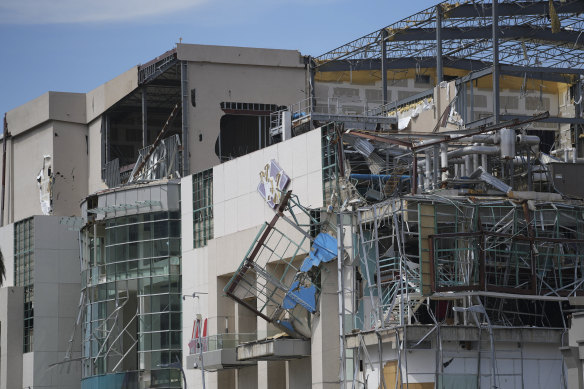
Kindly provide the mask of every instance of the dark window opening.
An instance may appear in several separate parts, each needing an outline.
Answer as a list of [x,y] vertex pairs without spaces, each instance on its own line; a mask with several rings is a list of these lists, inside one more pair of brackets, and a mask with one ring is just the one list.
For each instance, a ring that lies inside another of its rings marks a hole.
[[221,102],[221,108],[226,114],[221,117],[220,122],[220,132],[215,144],[215,152],[222,162],[242,156],[273,144],[269,134],[270,124],[270,113],[278,110],[283,107],[271,104],[242,103],[232,102]]
[[525,132],[529,135],[537,135],[540,139],[540,151],[544,153],[549,154],[553,146],[555,141],[556,131],[534,130],[529,130]]

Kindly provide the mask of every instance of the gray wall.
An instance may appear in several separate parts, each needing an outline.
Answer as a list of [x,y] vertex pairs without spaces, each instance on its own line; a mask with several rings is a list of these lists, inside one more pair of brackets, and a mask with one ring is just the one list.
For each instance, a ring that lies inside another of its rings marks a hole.
[[22,287],[4,287],[0,289],[0,388],[18,388],[22,387],[22,361],[23,339],[23,319],[24,295]]
[[[79,362],[69,362],[50,367],[49,365],[63,361],[66,353],[77,316],[80,296],[80,267],[78,233],[62,223],[62,218],[57,216],[35,216],[34,221],[35,234],[34,295],[34,323],[33,358],[25,359],[25,365],[32,359],[34,366],[25,366],[26,376],[30,376],[29,372],[33,371],[34,387],[51,388],[78,388],[81,377],[81,367]],[[71,358],[79,358],[81,346],[78,328],[73,345]]]

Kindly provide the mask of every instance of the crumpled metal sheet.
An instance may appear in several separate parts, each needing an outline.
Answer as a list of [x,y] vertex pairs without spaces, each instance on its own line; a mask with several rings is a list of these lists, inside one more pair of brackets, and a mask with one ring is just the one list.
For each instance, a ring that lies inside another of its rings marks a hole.
[[322,263],[328,262],[337,257],[337,240],[329,234],[324,233],[320,233],[315,239],[308,257],[306,257],[301,266],[299,271],[306,272],[315,267],[317,267]]

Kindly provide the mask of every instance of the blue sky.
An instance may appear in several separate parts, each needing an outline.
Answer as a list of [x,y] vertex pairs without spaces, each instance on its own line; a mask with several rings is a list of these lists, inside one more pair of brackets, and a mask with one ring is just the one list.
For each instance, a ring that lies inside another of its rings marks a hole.
[[362,2],[340,0],[90,0],[0,0],[0,115],[48,91],[87,92],[138,64],[144,63],[170,49],[182,38],[182,43],[189,43],[294,49],[305,55],[319,55],[327,51],[433,5],[438,1],[423,0],[414,1],[366,0]]

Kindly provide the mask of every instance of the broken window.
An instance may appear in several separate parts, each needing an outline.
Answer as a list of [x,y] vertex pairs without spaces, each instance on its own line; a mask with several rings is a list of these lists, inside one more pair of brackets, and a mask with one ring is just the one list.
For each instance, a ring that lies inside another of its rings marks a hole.
[[269,131],[270,127],[270,113],[275,112],[280,108],[276,105],[270,104],[240,103],[232,102],[221,102],[221,108],[225,113],[220,120],[220,132],[215,145],[215,152],[222,162],[242,156],[265,147],[271,144]]
[[208,240],[213,238],[213,171],[210,169],[193,175],[193,228],[194,248],[203,247],[207,245]]
[[34,264],[34,223],[33,218],[28,218],[14,224],[14,279],[15,285],[24,287],[24,318],[23,349],[24,353],[33,351],[33,339],[34,327],[33,318],[34,314],[33,307],[34,288],[33,284]]
[[181,359],[180,329],[182,324],[181,311],[180,254],[180,213],[163,211],[119,217],[89,225],[82,231],[83,263],[82,279],[85,284],[84,316],[82,325],[83,341],[83,378],[120,371],[145,370],[153,383],[155,370],[158,384],[169,388],[169,370],[159,368],[161,364],[167,364]]

